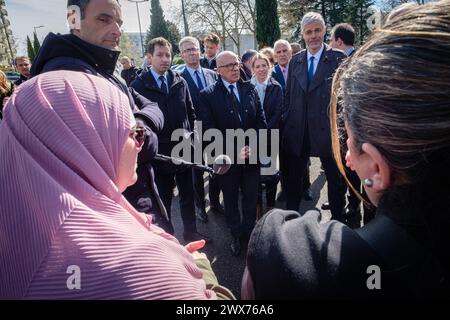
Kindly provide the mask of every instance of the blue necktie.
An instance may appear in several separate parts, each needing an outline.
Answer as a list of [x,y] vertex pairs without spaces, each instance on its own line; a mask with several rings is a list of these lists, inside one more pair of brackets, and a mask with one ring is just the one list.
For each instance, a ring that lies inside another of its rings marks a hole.
[[200,92],[203,88],[204,88],[202,82],[200,78],[199,73],[198,71],[195,71],[197,86]]
[[167,88],[165,81],[165,77],[164,76],[160,76],[159,78],[161,82],[161,90],[166,94],[168,93]]
[[308,72],[308,79],[309,83],[311,83],[313,79],[314,75],[314,56],[310,57],[310,64]]

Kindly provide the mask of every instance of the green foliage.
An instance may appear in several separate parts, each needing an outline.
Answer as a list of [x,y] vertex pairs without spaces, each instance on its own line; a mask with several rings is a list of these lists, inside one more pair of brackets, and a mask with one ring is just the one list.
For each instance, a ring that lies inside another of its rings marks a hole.
[[33,45],[34,51],[37,57],[37,55],[40,49],[41,45],[38,39],[36,32],[34,32],[34,36]]
[[164,17],[163,11],[160,4],[160,0],[151,0],[151,23],[146,37],[145,44],[147,44],[152,39],[159,37],[164,37],[165,39],[169,39],[169,30]]
[[356,35],[357,43],[364,43],[370,32],[367,27],[367,20],[369,16],[367,13],[368,8],[374,4],[374,0],[279,0],[280,9],[280,13],[283,23],[283,32],[288,32],[291,36],[290,40],[298,41],[301,37],[301,27],[300,23],[304,14],[309,11],[313,11],[321,13],[324,18],[327,28],[329,34],[333,26],[339,23],[345,22],[349,23],[354,27]]
[[36,53],[33,46],[31,41],[28,35],[27,38],[27,54],[31,61],[32,62],[33,62],[36,56]]
[[281,35],[277,8],[278,6],[276,0],[256,0],[255,4],[256,10],[256,38],[258,43],[259,49],[267,46],[272,46],[276,40],[280,39]]

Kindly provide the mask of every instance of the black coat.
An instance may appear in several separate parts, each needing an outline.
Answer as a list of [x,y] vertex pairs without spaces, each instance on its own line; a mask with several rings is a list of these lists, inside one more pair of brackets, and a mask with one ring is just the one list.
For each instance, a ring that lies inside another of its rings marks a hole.
[[217,58],[215,58],[211,60],[211,64],[209,64],[208,59],[205,57],[204,57],[200,60],[200,64],[202,68],[204,68],[214,70],[217,68],[216,59]]
[[[247,266],[250,272],[256,299],[333,299],[390,298],[398,299],[413,298],[448,297],[450,285],[450,256],[448,248],[450,241],[448,230],[450,226],[448,217],[450,205],[448,190],[443,187],[439,192],[439,183],[420,187],[410,185],[393,187],[383,196],[378,204],[376,216],[370,223],[361,228],[353,230],[342,223],[334,220],[324,224],[320,223],[320,213],[315,211],[309,211],[302,215],[297,212],[277,209],[264,216],[257,224],[251,235],[248,247]],[[369,279],[375,271],[368,271],[368,266],[379,266],[381,290],[368,289],[367,283],[374,283]],[[244,289],[243,297],[247,297],[247,293]]]
[[[233,107],[231,94],[225,86],[220,76],[218,81],[213,85],[200,92],[200,120],[202,120],[203,130],[205,131],[212,128],[217,129],[222,132],[225,141],[225,137],[226,129],[242,129],[245,131],[249,129],[267,129],[267,125],[263,109],[258,95],[254,86],[249,82],[244,82],[240,80],[237,84],[240,98],[240,102],[243,112],[243,118],[241,122]],[[240,151],[234,145],[234,163],[236,163],[236,159]],[[227,150],[224,145],[224,152]]]
[[308,72],[307,53],[305,49],[291,59],[289,66],[288,77],[283,118],[282,146],[290,153],[299,157],[302,153],[305,131],[307,127],[310,140],[310,155],[318,157],[331,157],[332,152],[331,145],[331,136],[329,112],[332,78],[341,61],[346,57],[340,50],[336,50],[324,44],[325,46],[312,82],[308,87],[307,72]]
[[[168,74],[169,93],[167,94],[160,89],[150,70],[151,67],[146,67],[132,83],[131,87],[148,99],[157,102],[164,115],[165,121],[163,129],[158,134],[158,149],[160,154],[166,155],[170,156],[173,147],[179,143],[179,141],[171,141],[172,132],[177,129],[184,129],[189,133],[193,131],[194,126],[195,114],[187,83],[179,74],[169,69]],[[153,161],[154,169],[169,173],[181,168],[167,163],[163,163],[159,161]]]
[[124,79],[128,87],[134,80],[135,80],[138,75],[138,74],[140,71],[140,69],[139,69],[134,66],[133,66],[126,70],[125,69],[121,71],[121,75],[122,79]]
[[267,85],[263,105],[263,107],[267,124],[268,129],[279,129],[281,120],[282,112],[284,97],[282,88],[280,84],[274,79],[270,78]]
[[286,83],[281,70],[281,67],[277,64],[274,68],[272,72],[272,76],[281,86],[284,92],[286,89]]

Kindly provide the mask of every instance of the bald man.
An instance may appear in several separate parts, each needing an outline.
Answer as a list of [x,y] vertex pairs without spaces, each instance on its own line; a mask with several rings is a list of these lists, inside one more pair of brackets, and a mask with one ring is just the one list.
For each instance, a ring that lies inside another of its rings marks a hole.
[[[200,118],[204,130],[216,128],[223,134],[223,141],[227,141],[225,134],[227,129],[241,129],[245,131],[249,129],[266,129],[267,126],[262,106],[256,90],[250,82],[241,82],[239,69],[240,63],[236,54],[229,51],[224,51],[217,56],[217,70],[219,77],[216,83],[200,92]],[[242,148],[233,142],[231,146],[222,146],[224,151],[228,151],[232,147],[234,153],[229,155],[233,162],[229,171],[224,175],[218,176],[223,195],[227,223],[232,235],[231,251],[234,256],[239,256],[241,249],[241,240],[248,240],[255,223],[260,169],[258,162],[251,164],[251,154],[257,155],[258,150],[251,150],[248,143]],[[241,219],[238,202],[240,189],[242,193],[242,204],[243,214]],[[237,162],[238,158],[245,161],[245,165]]]

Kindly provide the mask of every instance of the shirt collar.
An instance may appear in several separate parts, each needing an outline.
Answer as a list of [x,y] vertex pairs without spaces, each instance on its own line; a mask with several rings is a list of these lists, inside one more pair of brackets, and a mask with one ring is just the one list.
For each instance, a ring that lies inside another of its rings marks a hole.
[[256,86],[256,85],[263,86],[267,86],[268,84],[269,78],[266,79],[263,83],[259,83],[257,79],[255,79],[257,78],[253,76],[251,79],[251,83]]
[[[230,87],[231,83],[228,82],[222,78],[223,83],[227,89],[228,91],[229,89],[229,85]],[[237,83],[233,83],[235,84],[232,84],[237,90]]]
[[319,61],[321,56],[324,49],[324,44],[322,44],[322,46],[320,50],[316,53],[313,56],[309,51],[308,49],[307,52],[307,59],[309,63],[311,57],[314,56],[315,60],[315,62],[318,62]]
[[[162,76],[154,70],[152,66],[150,69],[150,70],[152,74],[155,79],[156,80],[158,81],[160,76]],[[166,83],[167,85],[167,71],[163,76],[165,77]]]
[[191,77],[195,76],[195,72],[198,71],[201,75],[202,71],[200,66],[196,69],[191,68],[186,65],[186,67],[185,67],[188,71],[190,73]]
[[345,53],[347,56],[351,56],[349,55],[356,49],[353,47],[351,47],[349,48],[345,51]]

